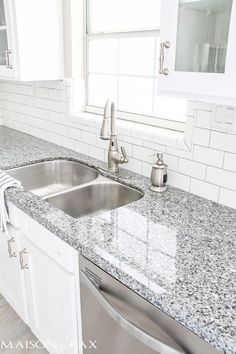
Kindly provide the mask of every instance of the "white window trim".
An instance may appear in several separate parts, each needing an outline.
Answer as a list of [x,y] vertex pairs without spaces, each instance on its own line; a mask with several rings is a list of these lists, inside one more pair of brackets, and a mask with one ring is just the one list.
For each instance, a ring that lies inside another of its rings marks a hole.
[[[70,15],[70,19],[67,19],[70,25],[66,40],[70,43],[71,51],[68,61],[69,70],[67,76],[71,82],[70,76],[72,79],[71,98],[68,109],[68,118],[75,126],[81,124],[88,125],[88,126],[100,128],[102,119],[101,118],[100,111],[98,116],[97,112],[89,113],[85,111],[85,89],[86,85],[85,78],[85,31],[86,31],[84,19],[84,0],[68,0],[65,5],[69,7],[67,10]],[[138,139],[142,138],[148,140],[185,151],[191,151],[192,145],[193,122],[194,118],[194,112],[192,112],[187,114],[187,118],[182,129],[171,130],[167,127],[163,128],[145,124],[140,121],[140,123],[127,120],[117,119],[117,127],[121,134],[125,135],[125,130],[128,137],[131,131],[131,136]],[[144,121],[146,116],[141,116]]]
[[[88,74],[89,76],[88,67],[88,44],[89,40],[94,39],[96,40],[108,38],[135,38],[156,36],[160,36],[160,29],[136,30],[125,30],[121,32],[117,31],[106,33],[107,32],[89,34],[88,31],[89,24],[89,20],[87,17],[87,1],[89,0],[84,0],[84,17],[85,21],[84,28],[84,36],[85,40],[84,53],[85,80],[85,112],[91,113],[102,114],[102,108],[88,105]],[[160,117],[152,115],[138,114],[131,112],[117,110],[117,118],[120,119],[129,121],[167,129],[175,130],[180,132],[184,132],[185,130],[186,121],[183,121],[164,117]],[[155,74],[154,76],[151,76],[152,79],[156,78]],[[158,58],[155,58],[155,62],[157,62]],[[98,74],[93,72],[92,74]],[[148,76],[142,76],[145,77],[150,77]],[[130,75],[136,77],[135,75]]]

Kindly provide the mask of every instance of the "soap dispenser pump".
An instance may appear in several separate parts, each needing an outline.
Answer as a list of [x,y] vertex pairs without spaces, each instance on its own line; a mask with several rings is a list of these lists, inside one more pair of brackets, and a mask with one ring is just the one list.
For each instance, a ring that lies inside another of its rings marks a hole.
[[155,192],[162,192],[166,191],[168,187],[167,188],[166,182],[167,184],[167,166],[163,161],[163,153],[158,152],[157,155],[157,160],[155,164],[154,163],[152,167],[151,178],[151,185],[150,189]]

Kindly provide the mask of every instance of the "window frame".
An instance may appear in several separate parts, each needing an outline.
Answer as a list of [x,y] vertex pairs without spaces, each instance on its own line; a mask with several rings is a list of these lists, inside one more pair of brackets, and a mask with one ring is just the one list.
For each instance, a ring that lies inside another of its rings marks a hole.
[[[88,105],[88,93],[89,87],[88,82],[89,72],[88,68],[89,58],[89,40],[99,40],[111,38],[115,39],[126,38],[154,37],[160,37],[160,29],[133,30],[104,32],[89,33],[89,0],[84,0],[84,64],[85,86],[85,92],[84,96],[85,104],[85,112],[99,115],[103,115],[103,108],[96,106]],[[117,118],[124,121],[133,122],[139,124],[143,124],[156,127],[163,128],[180,132],[185,132],[186,128],[186,121],[184,121],[169,118],[157,117],[159,116],[140,114],[131,112],[123,111],[117,109]],[[157,80],[158,75],[149,76],[135,75],[126,75],[132,77],[138,77],[151,78]],[[158,58],[155,52],[155,62],[157,64]],[[101,75],[106,75],[105,73],[101,73]],[[186,113],[186,119],[187,121],[187,111]]]

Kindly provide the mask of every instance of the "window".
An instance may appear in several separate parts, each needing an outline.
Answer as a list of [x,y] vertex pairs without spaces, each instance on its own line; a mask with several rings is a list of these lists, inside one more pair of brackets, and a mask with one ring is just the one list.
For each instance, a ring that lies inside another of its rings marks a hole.
[[111,98],[116,102],[118,111],[117,116],[122,119],[183,131],[185,126],[187,100],[186,99],[158,95],[158,73],[160,38],[160,0],[86,0],[86,6],[87,20],[86,29],[86,80],[87,84],[86,105],[86,111],[101,114],[107,99]]

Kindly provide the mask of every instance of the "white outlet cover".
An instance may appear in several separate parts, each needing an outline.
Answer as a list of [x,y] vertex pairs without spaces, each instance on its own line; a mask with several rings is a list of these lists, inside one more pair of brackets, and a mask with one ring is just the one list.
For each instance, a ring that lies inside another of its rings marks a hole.
[[235,132],[236,134],[236,107],[230,106],[216,105],[212,111],[211,128],[214,129],[221,131],[228,132]]

